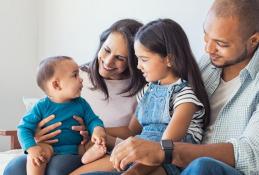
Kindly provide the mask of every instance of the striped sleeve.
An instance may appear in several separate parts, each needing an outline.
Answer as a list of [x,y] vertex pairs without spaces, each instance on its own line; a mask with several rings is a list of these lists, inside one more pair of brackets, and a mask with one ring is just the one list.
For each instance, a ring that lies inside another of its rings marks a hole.
[[147,90],[149,86],[149,83],[147,83],[137,94],[136,96],[137,100],[138,104],[142,98]]
[[193,103],[198,106],[203,107],[203,105],[198,99],[194,93],[191,87],[190,87],[187,86],[183,88],[180,92],[175,95],[171,97],[170,102],[170,107],[173,107],[174,110],[178,105],[185,103]]
[[195,112],[193,116],[189,127],[188,128],[187,133],[190,134],[196,143],[201,143],[203,134],[203,128],[202,130],[203,124],[203,119],[205,112],[204,106],[203,105],[196,96],[191,87],[186,86],[179,92],[174,95],[170,98],[170,104],[169,102],[170,108],[170,114],[172,117],[175,108],[180,105],[184,103],[192,103],[198,106],[200,106],[201,109]]

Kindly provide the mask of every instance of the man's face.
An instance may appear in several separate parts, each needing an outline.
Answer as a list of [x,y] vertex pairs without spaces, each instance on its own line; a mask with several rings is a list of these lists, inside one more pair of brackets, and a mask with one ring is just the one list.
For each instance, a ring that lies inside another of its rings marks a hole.
[[212,64],[217,67],[224,68],[237,65],[247,64],[249,61],[249,55],[248,51],[247,44],[248,39],[245,40],[241,34],[240,25],[237,18],[233,17],[216,17],[213,13],[209,13],[206,20],[204,24],[204,29],[205,51],[209,54]]

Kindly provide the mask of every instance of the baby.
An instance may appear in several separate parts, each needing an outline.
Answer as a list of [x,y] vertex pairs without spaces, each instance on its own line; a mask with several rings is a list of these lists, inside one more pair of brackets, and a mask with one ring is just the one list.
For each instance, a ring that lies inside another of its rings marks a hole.
[[[64,56],[45,58],[39,65],[37,76],[37,82],[39,87],[44,91],[47,96],[36,103],[32,109],[22,118],[18,127],[18,138],[23,149],[28,153],[27,160],[27,175],[44,175],[47,164],[51,158],[53,156],[57,154],[77,154],[85,152],[82,158],[82,163],[87,163],[95,160],[103,156],[106,152],[106,134],[103,126],[103,122],[96,116],[89,105],[80,95],[83,87],[82,83],[83,81],[79,75],[79,68],[75,61],[72,58]],[[58,142],[51,145],[44,143],[36,143],[34,139],[35,131],[40,121],[51,115],[55,115],[54,119],[47,123],[45,127],[58,122],[63,123],[57,130],[62,130],[60,134],[56,136]],[[91,136],[91,140],[94,144],[93,147],[89,142],[85,147],[81,145],[82,137],[78,132],[72,130],[71,127],[80,124],[72,116],[78,116],[82,118]]]

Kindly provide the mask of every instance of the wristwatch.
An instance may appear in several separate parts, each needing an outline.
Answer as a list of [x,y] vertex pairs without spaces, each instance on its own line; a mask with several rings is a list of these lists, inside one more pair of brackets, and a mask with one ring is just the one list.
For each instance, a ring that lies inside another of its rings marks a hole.
[[172,140],[162,140],[160,141],[161,147],[164,151],[165,153],[165,158],[163,163],[167,164],[171,164],[173,157],[173,155],[174,145]]

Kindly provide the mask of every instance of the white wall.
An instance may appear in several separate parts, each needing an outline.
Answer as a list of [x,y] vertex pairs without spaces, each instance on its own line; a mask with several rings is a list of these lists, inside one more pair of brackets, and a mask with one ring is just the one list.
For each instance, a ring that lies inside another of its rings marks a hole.
[[117,20],[123,18],[133,18],[145,23],[158,18],[171,18],[180,23],[188,34],[194,52],[197,57],[201,56],[203,52],[203,41],[202,37],[203,33],[203,21],[206,15],[208,9],[212,2],[212,0],[201,1],[179,0],[113,0],[106,1],[102,0],[46,0],[40,1],[39,26],[40,35],[39,36],[39,57],[43,58],[50,55],[54,55],[63,54],[73,56],[80,63],[84,63],[92,59],[96,49],[99,34],[110,25]]
[[[0,129],[15,129],[21,115],[24,115],[24,107],[22,103],[22,96],[34,96],[38,94],[35,83],[35,70],[37,59],[37,9],[36,0],[0,0],[0,72],[0,80],[1,84],[0,88],[0,110],[1,116]],[[8,138],[0,137],[0,150],[7,149]]]
[[[213,0],[200,1],[178,0],[108,0],[36,0],[0,0],[0,51],[1,55],[0,60],[0,79],[1,83],[0,96],[0,108],[1,116],[0,129],[15,129],[18,122],[24,111],[24,107],[22,103],[22,97],[40,97],[42,94],[37,87],[35,81],[35,71],[39,60],[47,56],[60,55],[68,55],[74,57],[79,64],[81,64],[91,60],[96,51],[99,34],[105,29],[118,19],[127,18],[134,18],[144,23],[159,18],[172,18],[181,24],[185,30],[189,38],[191,45],[196,56],[199,57],[203,54],[203,30],[202,25],[208,9]],[[8,138],[0,137],[0,151],[7,149]]]

